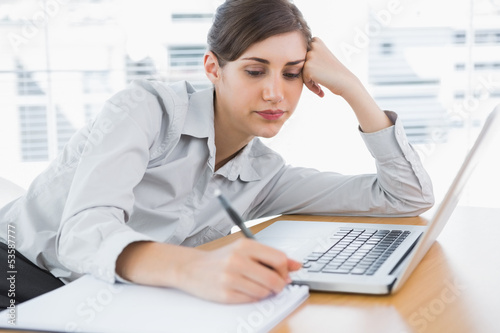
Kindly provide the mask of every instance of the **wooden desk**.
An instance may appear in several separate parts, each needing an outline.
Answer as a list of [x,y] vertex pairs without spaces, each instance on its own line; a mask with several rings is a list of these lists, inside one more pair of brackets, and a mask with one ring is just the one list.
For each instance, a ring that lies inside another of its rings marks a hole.
[[[396,294],[388,296],[375,296],[333,293],[312,292],[308,300],[274,329],[272,332],[393,332],[401,333],[410,332],[500,332],[500,260],[498,256],[497,240],[500,235],[500,209],[463,207],[459,207],[437,240],[401,290]],[[427,224],[424,218],[374,218],[299,216],[288,215],[264,222],[251,228],[255,233],[277,220],[354,221],[369,223],[410,224]],[[231,242],[240,237],[240,232],[201,246],[205,249],[214,249]],[[476,233],[472,233],[472,228],[476,228]]]
[[[434,332],[500,332],[499,312],[500,308],[500,261],[498,257],[497,238],[500,234],[500,209],[458,207],[450,221],[423,260],[403,287],[397,294],[388,296],[373,296],[349,294],[312,292],[308,300],[282,322],[273,329],[272,333],[297,332],[342,332],[381,332],[385,333]],[[255,233],[279,219],[330,221],[355,221],[371,223],[406,224],[425,224],[426,220],[422,218],[374,218],[299,216],[284,216],[262,223],[251,228]],[[206,249],[214,249],[229,243],[240,237],[241,233],[236,233],[200,247]],[[0,332],[17,332],[12,330],[0,330]],[[476,233],[471,233],[471,228],[476,228]]]

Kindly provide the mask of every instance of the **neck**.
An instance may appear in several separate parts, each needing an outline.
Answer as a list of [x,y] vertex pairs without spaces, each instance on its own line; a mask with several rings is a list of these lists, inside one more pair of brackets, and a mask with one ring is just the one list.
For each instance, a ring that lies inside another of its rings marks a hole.
[[225,130],[217,125],[217,120],[215,123],[215,143],[216,149],[215,170],[217,170],[224,165],[235,156],[254,138],[252,137],[248,137],[244,139],[240,138],[239,140],[228,131]]
[[216,157],[215,164],[215,170],[217,170],[230,160],[255,137],[247,135],[242,135],[242,133],[237,131],[231,122],[218,116],[216,102],[215,105],[214,127],[215,135]]

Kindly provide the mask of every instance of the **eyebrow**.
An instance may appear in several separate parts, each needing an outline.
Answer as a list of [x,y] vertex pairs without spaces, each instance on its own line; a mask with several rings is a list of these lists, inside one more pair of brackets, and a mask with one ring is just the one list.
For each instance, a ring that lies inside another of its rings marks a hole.
[[[270,63],[268,60],[256,57],[250,57],[246,58],[242,58],[242,60],[251,60],[259,62],[265,64],[269,65]],[[288,62],[284,65],[287,66],[291,66],[299,64],[305,61],[305,59],[300,59],[302,60],[299,60]]]

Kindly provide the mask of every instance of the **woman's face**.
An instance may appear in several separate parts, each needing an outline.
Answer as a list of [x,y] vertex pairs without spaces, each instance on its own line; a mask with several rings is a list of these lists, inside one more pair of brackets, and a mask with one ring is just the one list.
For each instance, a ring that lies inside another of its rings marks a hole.
[[268,138],[276,135],[284,123],[293,113],[297,105],[303,88],[302,72],[307,52],[307,45],[305,39],[301,33],[297,31],[274,36],[252,45],[235,61],[227,62],[225,66],[219,69],[219,74],[216,79],[211,79],[215,86],[216,95],[215,102],[215,113],[216,123],[235,139],[250,139],[256,136]]

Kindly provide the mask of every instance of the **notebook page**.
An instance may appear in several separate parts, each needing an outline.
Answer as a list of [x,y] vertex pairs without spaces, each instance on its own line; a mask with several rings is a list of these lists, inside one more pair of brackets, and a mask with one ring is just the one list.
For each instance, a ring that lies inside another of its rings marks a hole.
[[16,326],[8,324],[8,309],[0,314],[0,326],[7,328],[17,328],[72,332],[124,332],[239,332],[243,333],[258,332],[267,332],[307,299],[309,292],[307,286],[289,286],[280,294],[255,303],[228,305],[202,300],[178,290],[126,284],[118,284],[112,285],[89,276],[85,276],[65,286],[16,307]]

